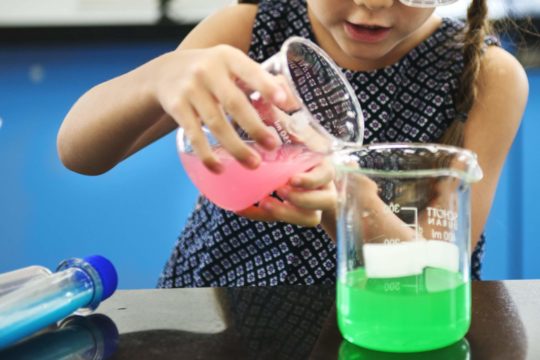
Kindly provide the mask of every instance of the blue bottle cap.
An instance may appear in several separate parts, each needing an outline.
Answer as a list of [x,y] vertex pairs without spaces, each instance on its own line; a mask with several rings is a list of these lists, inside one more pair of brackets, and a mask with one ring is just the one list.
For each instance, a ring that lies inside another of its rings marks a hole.
[[83,258],[83,260],[90,264],[95,270],[98,274],[101,280],[103,289],[102,295],[100,301],[104,300],[111,296],[117,288],[118,280],[116,269],[110,261],[104,257],[99,255],[94,255]]

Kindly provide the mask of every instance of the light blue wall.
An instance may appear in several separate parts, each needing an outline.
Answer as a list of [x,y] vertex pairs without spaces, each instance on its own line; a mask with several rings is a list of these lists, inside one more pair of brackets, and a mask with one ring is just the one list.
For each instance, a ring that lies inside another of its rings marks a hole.
[[528,72],[530,87],[530,92],[528,104],[520,130],[509,155],[499,186],[492,212],[488,221],[486,232],[489,240],[488,250],[485,263],[485,277],[494,279],[509,278],[540,278],[540,218],[537,206],[540,202],[540,189],[537,184],[540,173],[540,158],[538,149],[540,132],[540,124],[538,120],[540,116],[540,70],[531,68]]
[[55,267],[61,259],[97,253],[109,257],[118,268],[121,288],[153,287],[195,200],[196,192],[184,174],[176,154],[174,136],[170,135],[103,176],[87,177],[67,171],[58,160],[55,143],[57,130],[70,105],[87,89],[97,83],[125,72],[159,54],[174,48],[174,43],[136,44],[121,45],[49,46],[45,48],[28,47],[1,49],[0,54],[0,115],[2,123],[0,130],[0,272],[33,264]]
[[[68,108],[86,89],[104,80],[125,72],[157,55],[174,48],[176,43],[146,43],[72,46],[59,45],[40,48],[35,46],[3,48],[0,52],[0,168],[0,272],[38,263],[52,268],[63,258],[98,253],[109,257],[119,269],[121,288],[153,287],[196,198],[196,192],[186,177],[178,161],[172,135],[146,149],[107,174],[97,177],[85,177],[64,169],[57,157],[55,144],[56,132]],[[540,278],[540,262],[536,259],[540,249],[535,205],[540,198],[540,191],[535,185],[540,163],[536,146],[540,132],[536,117],[540,115],[540,72],[530,70],[531,96],[522,129],[514,146],[504,171],[487,229],[488,243],[483,276],[488,279],[521,278]]]
[[[516,190],[521,185],[520,192],[512,193],[519,199],[516,203],[520,210],[515,213],[515,222],[519,224],[520,233],[523,245],[521,256],[523,261],[522,274],[524,278],[540,278],[540,211],[537,207],[540,203],[540,188],[538,184],[540,176],[540,124],[539,120],[540,116],[540,70],[529,71],[530,83],[530,97],[525,120],[522,128],[521,153],[520,168],[520,176],[515,180]],[[508,237],[512,237],[511,231]]]

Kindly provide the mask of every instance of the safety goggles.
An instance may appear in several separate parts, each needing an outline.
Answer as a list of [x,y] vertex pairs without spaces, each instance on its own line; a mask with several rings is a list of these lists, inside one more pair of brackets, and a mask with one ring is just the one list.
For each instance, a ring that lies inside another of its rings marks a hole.
[[459,0],[399,0],[402,4],[413,7],[424,8],[431,8],[440,6],[447,5],[454,3]]

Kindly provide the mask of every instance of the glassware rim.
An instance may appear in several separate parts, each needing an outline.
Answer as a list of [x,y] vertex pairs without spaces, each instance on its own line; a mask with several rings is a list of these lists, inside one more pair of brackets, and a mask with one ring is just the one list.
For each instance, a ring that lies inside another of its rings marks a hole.
[[[365,130],[365,120],[363,114],[362,108],[354,90],[337,64],[316,44],[310,40],[299,36],[291,36],[283,43],[277,55],[279,60],[280,67],[284,65],[284,69],[278,69],[285,74],[287,84],[297,98],[301,100],[301,110],[310,114],[311,112],[306,106],[297,90],[292,78],[292,74],[288,65],[287,56],[288,51],[291,45],[295,43],[299,43],[311,49],[328,63],[346,89],[348,93],[352,95],[350,100],[352,101],[354,107],[358,110],[355,119],[359,129],[359,134],[355,144],[362,144]],[[317,121],[310,119],[311,123],[325,134],[330,136],[335,139],[334,148],[341,148],[340,143],[346,142],[334,136],[329,132]],[[273,60],[274,56],[271,56],[267,61]],[[265,60],[263,67],[267,64]]]
[[399,0],[402,4],[410,7],[419,8],[435,8],[443,6],[447,6],[455,3],[460,0],[434,0],[433,3],[427,3],[423,1],[413,0]]
[[[425,143],[386,142],[365,145],[361,145],[353,143],[345,143],[342,148],[334,152],[333,158],[333,162],[337,172],[350,173],[359,173],[372,176],[403,178],[434,177],[453,177],[458,178],[468,183],[473,183],[479,181],[483,178],[483,173],[481,167],[479,166],[476,153],[470,150],[456,146],[433,143]],[[424,149],[434,153],[438,151],[446,152],[449,155],[457,155],[461,158],[463,158],[462,162],[467,164],[468,171],[459,170],[454,168],[447,168],[411,170],[380,170],[363,168],[350,166],[345,164],[348,157],[352,153],[360,151],[392,150],[406,150],[404,149],[419,150]]]

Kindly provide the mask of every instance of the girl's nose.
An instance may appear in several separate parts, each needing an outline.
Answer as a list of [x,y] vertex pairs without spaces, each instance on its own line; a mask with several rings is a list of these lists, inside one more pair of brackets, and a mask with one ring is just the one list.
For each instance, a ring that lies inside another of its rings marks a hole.
[[393,4],[395,0],[353,0],[355,4],[359,6],[363,6],[370,10],[378,10],[386,8],[390,8]]

